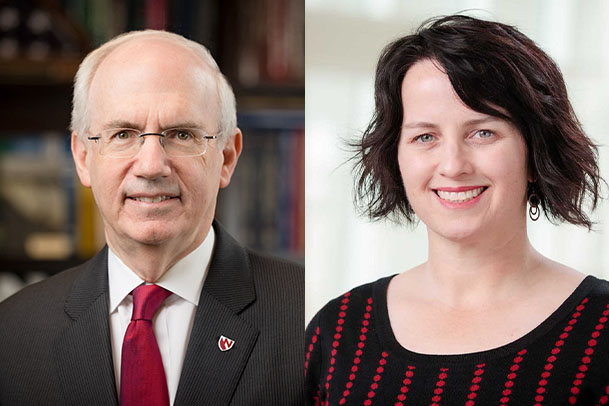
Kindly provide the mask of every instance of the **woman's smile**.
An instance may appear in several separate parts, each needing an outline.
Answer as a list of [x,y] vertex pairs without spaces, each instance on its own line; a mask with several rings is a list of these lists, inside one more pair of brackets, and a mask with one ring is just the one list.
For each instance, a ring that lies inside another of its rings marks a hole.
[[470,187],[448,188],[444,188],[432,189],[436,194],[442,201],[447,202],[454,204],[460,204],[469,202],[475,199],[483,193],[488,187],[483,186],[478,187]]

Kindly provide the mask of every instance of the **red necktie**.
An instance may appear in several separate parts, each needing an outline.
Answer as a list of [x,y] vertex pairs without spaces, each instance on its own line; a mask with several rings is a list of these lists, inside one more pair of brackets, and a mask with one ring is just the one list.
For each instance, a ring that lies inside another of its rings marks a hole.
[[165,373],[158,345],[153,330],[152,320],[162,302],[172,293],[156,285],[140,285],[132,292],[133,298],[133,309],[132,318],[125,335],[122,348],[120,392],[120,406],[169,406],[169,398]]

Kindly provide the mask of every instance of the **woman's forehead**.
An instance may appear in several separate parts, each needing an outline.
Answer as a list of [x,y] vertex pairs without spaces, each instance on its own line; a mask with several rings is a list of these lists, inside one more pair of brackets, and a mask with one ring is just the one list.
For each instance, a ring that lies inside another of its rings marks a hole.
[[511,114],[505,109],[492,103],[484,103],[488,108],[488,112],[482,112],[475,110],[469,106],[461,99],[452,85],[450,79],[437,60],[424,59],[415,63],[406,73],[402,82],[401,91],[402,104],[404,117],[403,118],[404,125],[411,126],[413,121],[418,122],[422,120],[435,118],[440,119],[448,118],[452,115],[461,116],[466,122],[499,121],[511,121]]

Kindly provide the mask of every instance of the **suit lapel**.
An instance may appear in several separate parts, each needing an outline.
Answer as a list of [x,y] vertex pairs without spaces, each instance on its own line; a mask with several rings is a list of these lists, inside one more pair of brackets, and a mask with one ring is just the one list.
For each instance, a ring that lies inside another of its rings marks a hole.
[[75,284],[65,304],[65,312],[73,320],[72,324],[59,338],[55,343],[55,358],[58,375],[68,404],[77,405],[117,405],[117,400],[110,340],[108,305],[107,248],[83,266],[82,276]]
[[[251,271],[247,254],[241,246],[225,232],[218,223],[214,221],[214,229],[216,233],[216,243],[209,271],[199,301],[175,401],[175,406],[197,404],[203,401],[207,404],[220,405],[229,404],[258,337],[259,331],[240,317],[239,313],[255,300],[255,291]],[[222,335],[235,341],[231,350],[223,351],[219,349],[218,342]]]

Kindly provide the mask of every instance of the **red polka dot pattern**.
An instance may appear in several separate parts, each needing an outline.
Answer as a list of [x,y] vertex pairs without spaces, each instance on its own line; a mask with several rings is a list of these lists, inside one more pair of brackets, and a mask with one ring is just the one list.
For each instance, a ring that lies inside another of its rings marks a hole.
[[366,337],[368,330],[370,315],[372,308],[372,298],[368,298],[366,302],[365,312],[362,321],[360,332],[359,340],[351,368],[348,381],[342,394],[342,397],[339,401],[339,405],[345,405],[347,397],[351,394],[351,389],[357,373],[365,345]]
[[320,332],[319,326],[317,326],[315,330],[315,332],[310,341],[310,343],[308,347],[305,359],[305,378],[307,375],[307,371],[312,351],[314,350],[315,346],[316,342],[317,343]]
[[313,398],[314,406],[320,406],[320,394],[319,389],[316,394]]
[[372,400],[376,394],[376,390],[378,389],[385,367],[386,363],[386,359],[388,356],[388,352],[382,352],[381,357],[378,363],[375,376],[373,378],[373,382],[370,387],[370,389],[367,395],[368,399],[364,400],[364,406],[369,406],[372,404]]
[[483,373],[484,375],[484,370],[485,364],[484,363],[476,365],[476,369],[474,372],[474,376],[472,380],[472,384],[470,387],[470,391],[467,397],[466,406],[475,406],[475,398],[477,397],[477,393],[476,393],[479,389],[482,378]]
[[[330,382],[332,378],[334,372],[336,360],[337,349],[339,346],[342,335],[342,331],[350,299],[349,298],[352,293],[348,292],[343,295],[341,302],[341,304],[335,329],[334,339],[332,343],[332,348],[330,362],[330,366],[326,380],[325,387],[326,393],[329,394]],[[325,403],[328,404],[330,403],[327,397]]]
[[397,396],[396,402],[395,402],[394,406],[404,406],[403,402],[407,399],[407,394],[409,391],[409,387],[412,382],[412,378],[414,375],[414,370],[417,369],[413,366],[408,366],[403,378],[401,389],[400,387],[400,392]]
[[607,405],[609,402],[609,386],[606,386],[605,388],[605,392],[600,398],[596,405],[596,406]]
[[607,321],[609,316],[609,304],[608,304],[602,314],[598,321],[598,323],[592,333],[587,347],[584,351],[581,361],[570,391],[571,395],[569,398],[569,404],[574,405],[577,403],[577,399],[579,392],[579,388],[581,385],[588,369],[588,365],[594,352],[594,348],[597,344],[597,340]]
[[609,379],[606,373],[609,362],[609,328],[609,283],[589,277],[554,313],[532,332],[508,345],[472,354],[452,355],[429,355],[417,354],[402,348],[392,335],[384,297],[390,278],[357,288],[349,294],[334,299],[316,316],[307,328],[305,346],[305,372],[307,405],[327,406],[331,405],[410,406],[414,404],[444,406],[500,406],[609,405]]
[[555,362],[565,342],[565,340],[569,335],[585,307],[585,304],[589,301],[586,296],[576,308],[569,321],[563,330],[563,332],[559,337],[551,351],[551,355],[547,358],[547,362],[544,367],[544,372],[542,372],[541,377],[538,383],[538,387],[534,398],[536,402],[534,406],[541,406],[544,399],[544,394],[546,390],[545,386],[546,386]]
[[527,352],[527,349],[523,349],[518,352],[516,357],[514,358],[508,374],[506,382],[504,385],[505,388],[502,393],[502,397],[500,400],[500,406],[506,406],[510,400],[510,396],[512,392],[514,384],[514,380],[521,365],[519,365],[522,361]]
[[448,368],[441,368],[438,376],[438,380],[436,382],[435,388],[433,393],[431,406],[439,406],[440,402],[442,398],[442,394],[444,391],[443,387],[445,386],[447,376]]

